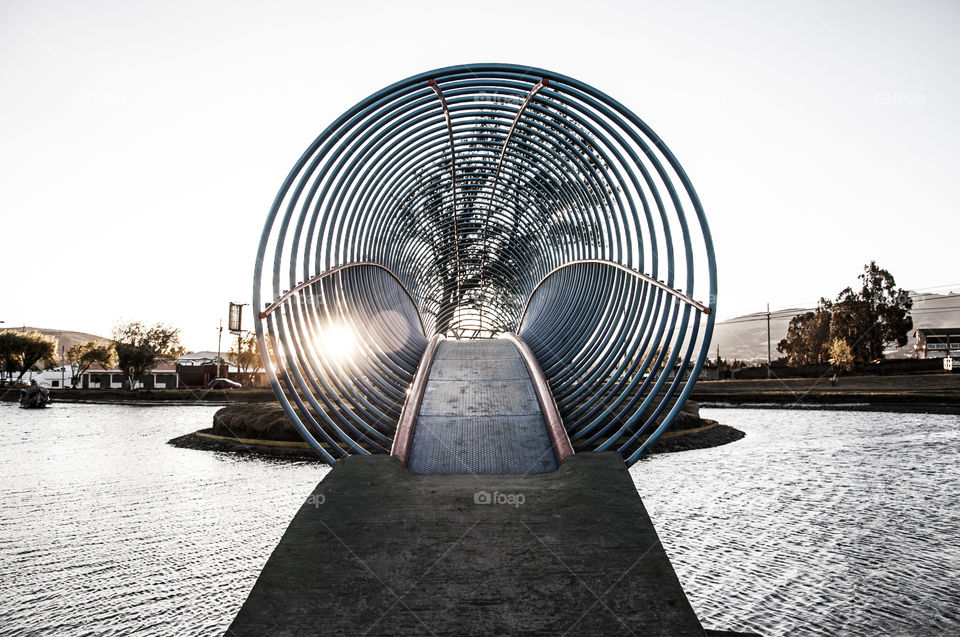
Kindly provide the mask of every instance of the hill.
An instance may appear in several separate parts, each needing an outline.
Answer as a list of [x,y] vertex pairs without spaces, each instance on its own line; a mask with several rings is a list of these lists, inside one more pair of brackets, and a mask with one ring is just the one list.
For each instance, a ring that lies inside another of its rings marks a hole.
[[[719,346],[720,355],[726,360],[767,361],[767,336],[766,313],[762,312],[737,317],[716,323],[709,357],[714,358]],[[960,294],[921,294],[910,292],[914,307],[911,312],[914,329],[956,327],[960,326]],[[771,312],[770,335],[772,353],[774,360],[781,355],[776,349],[777,342],[785,338],[791,317],[814,308],[791,308]],[[890,358],[901,358],[912,357],[914,352],[914,337],[911,330],[906,347],[890,350],[885,354]]]
[[16,331],[25,331],[29,332],[33,331],[52,336],[58,340],[57,354],[58,358],[62,352],[67,352],[75,343],[101,339],[104,340],[110,340],[109,338],[87,333],[74,331],[24,326],[26,327],[10,327],[5,329]]

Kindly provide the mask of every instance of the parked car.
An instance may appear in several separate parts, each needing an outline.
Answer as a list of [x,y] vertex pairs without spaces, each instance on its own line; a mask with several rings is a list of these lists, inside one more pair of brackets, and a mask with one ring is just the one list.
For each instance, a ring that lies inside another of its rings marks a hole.
[[242,387],[241,383],[225,378],[216,378],[208,383],[207,388],[219,388],[223,389],[238,388]]

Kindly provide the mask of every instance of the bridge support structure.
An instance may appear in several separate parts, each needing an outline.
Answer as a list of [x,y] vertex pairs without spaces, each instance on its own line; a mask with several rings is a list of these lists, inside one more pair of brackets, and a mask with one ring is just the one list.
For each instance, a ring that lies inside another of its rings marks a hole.
[[634,634],[669,637],[701,636],[705,634],[685,595],[621,457],[613,451],[569,456],[555,472],[521,475],[416,475],[391,455],[352,457],[337,463],[300,508],[226,634],[233,636],[340,634],[387,635],[489,635]]
[[376,92],[339,117],[307,148],[281,187],[265,224],[255,265],[253,299],[257,339],[271,385],[295,427],[319,455],[334,467],[297,513],[229,630],[233,635],[341,633],[346,634],[590,634],[704,635],[627,472],[679,413],[706,359],[716,312],[716,270],[711,236],[697,194],[676,158],[649,126],[615,99],[580,81],[541,69],[499,63],[448,67],[411,77]]
[[689,394],[706,359],[716,312],[716,267],[711,236],[698,196],[675,156],[646,123],[612,97],[576,79],[542,69],[504,64],[474,64],[439,69],[404,79],[369,96],[340,116],[307,148],[282,185],[265,223],[255,266],[253,294],[256,333],[270,383],[295,427],[320,456],[330,463],[350,455],[388,454],[401,438],[403,413],[422,361],[436,335],[457,341],[513,333],[543,373],[571,449],[576,452],[614,450],[631,466],[666,431]]

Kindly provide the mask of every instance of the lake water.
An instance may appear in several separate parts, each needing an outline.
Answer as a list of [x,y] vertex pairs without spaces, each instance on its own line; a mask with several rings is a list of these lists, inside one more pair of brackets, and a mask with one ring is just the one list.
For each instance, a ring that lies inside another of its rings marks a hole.
[[22,410],[12,403],[0,403],[3,443],[0,450],[0,631],[12,635],[65,634],[222,635],[297,509],[327,469],[321,464],[269,462],[170,447],[166,440],[209,425],[217,406],[168,406],[146,407],[55,403],[46,410]]
[[[631,472],[695,609],[708,628],[751,629],[766,635],[960,635],[960,539],[960,417],[847,412],[705,409],[705,414],[746,431],[746,439],[720,448],[657,456],[636,466]],[[143,406],[56,404],[46,410],[21,410],[11,403],[0,403],[0,633],[12,635],[57,634],[219,635],[226,629],[296,510],[327,470],[323,465],[268,461],[173,448],[164,443],[172,437],[209,425],[217,406]]]
[[694,608],[706,627],[751,630],[766,635],[960,635],[960,416],[824,411],[704,409],[702,414],[746,431],[747,438],[724,447],[656,456],[632,469],[635,481]]

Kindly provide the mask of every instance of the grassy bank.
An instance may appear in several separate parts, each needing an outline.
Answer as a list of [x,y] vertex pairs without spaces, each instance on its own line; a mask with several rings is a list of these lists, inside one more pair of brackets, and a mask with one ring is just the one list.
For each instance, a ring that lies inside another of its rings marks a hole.
[[876,410],[945,413],[960,413],[960,374],[940,373],[914,374],[895,376],[860,376],[842,377],[833,385],[828,375],[820,378],[756,379],[742,380],[698,381],[690,398],[708,406],[715,404],[746,405],[773,405],[783,407],[809,408],[814,407],[872,409]]

